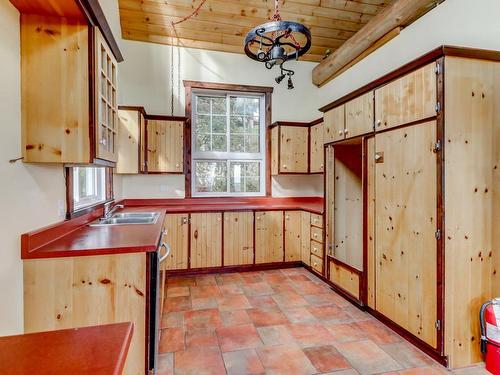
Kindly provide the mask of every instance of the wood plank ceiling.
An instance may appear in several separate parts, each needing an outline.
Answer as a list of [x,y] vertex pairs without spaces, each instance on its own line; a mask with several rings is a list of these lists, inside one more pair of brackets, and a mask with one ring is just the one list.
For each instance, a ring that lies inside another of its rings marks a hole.
[[[199,4],[201,0],[119,0],[122,35],[124,39],[135,40],[169,45],[174,44],[193,48],[240,53],[244,53],[243,48],[244,39],[248,31],[254,27],[269,20],[274,12],[274,0],[207,0],[196,16],[172,28],[171,22],[175,22],[190,14]],[[300,22],[310,28],[312,35],[312,48],[301,60],[320,62],[323,58],[327,50],[334,51],[359,30],[380,11],[395,0],[283,0],[281,8],[282,19]]]

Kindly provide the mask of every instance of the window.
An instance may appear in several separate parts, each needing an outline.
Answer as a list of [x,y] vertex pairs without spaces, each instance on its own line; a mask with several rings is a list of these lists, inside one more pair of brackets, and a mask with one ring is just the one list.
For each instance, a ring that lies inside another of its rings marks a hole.
[[70,214],[83,209],[106,201],[112,197],[111,187],[111,174],[109,168],[101,167],[72,167],[67,168],[68,210]]
[[265,126],[264,109],[265,99],[263,94],[247,94],[231,92],[212,91],[197,91],[193,92],[192,145],[192,190],[193,196],[222,196],[265,195]]

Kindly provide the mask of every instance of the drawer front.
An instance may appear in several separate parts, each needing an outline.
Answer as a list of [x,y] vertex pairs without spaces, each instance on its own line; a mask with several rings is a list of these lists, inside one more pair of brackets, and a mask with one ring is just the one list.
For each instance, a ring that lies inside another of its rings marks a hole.
[[310,224],[313,226],[320,228],[323,228],[323,216],[321,215],[315,214],[311,214],[311,220]]
[[340,287],[349,293],[353,296],[358,299],[360,298],[359,294],[360,278],[359,274],[348,269],[340,265],[330,261],[330,280],[336,285]]
[[323,241],[323,228],[311,227],[311,239],[322,243]]
[[319,273],[322,274],[323,270],[323,260],[320,258],[314,255],[311,255],[311,266],[313,269],[314,270]]
[[319,243],[315,241],[311,241],[310,244],[310,250],[311,254],[312,254],[322,259],[323,259],[323,244]]

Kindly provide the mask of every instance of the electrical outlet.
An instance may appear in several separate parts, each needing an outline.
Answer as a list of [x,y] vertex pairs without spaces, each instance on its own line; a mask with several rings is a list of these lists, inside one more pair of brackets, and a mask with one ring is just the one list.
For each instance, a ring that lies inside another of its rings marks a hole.
[[62,219],[64,219],[66,215],[66,210],[65,201],[63,200],[58,200],[58,217]]
[[160,187],[160,192],[167,192],[168,190],[168,186],[163,184],[161,184]]

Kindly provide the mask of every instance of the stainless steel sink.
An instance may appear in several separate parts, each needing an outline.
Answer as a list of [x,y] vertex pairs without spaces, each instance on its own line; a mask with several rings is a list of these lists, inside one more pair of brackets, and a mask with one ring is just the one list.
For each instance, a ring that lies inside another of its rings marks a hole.
[[161,214],[157,212],[131,212],[129,213],[117,213],[108,218],[101,218],[94,221],[89,224],[89,226],[102,226],[125,225],[150,224],[155,224]]

